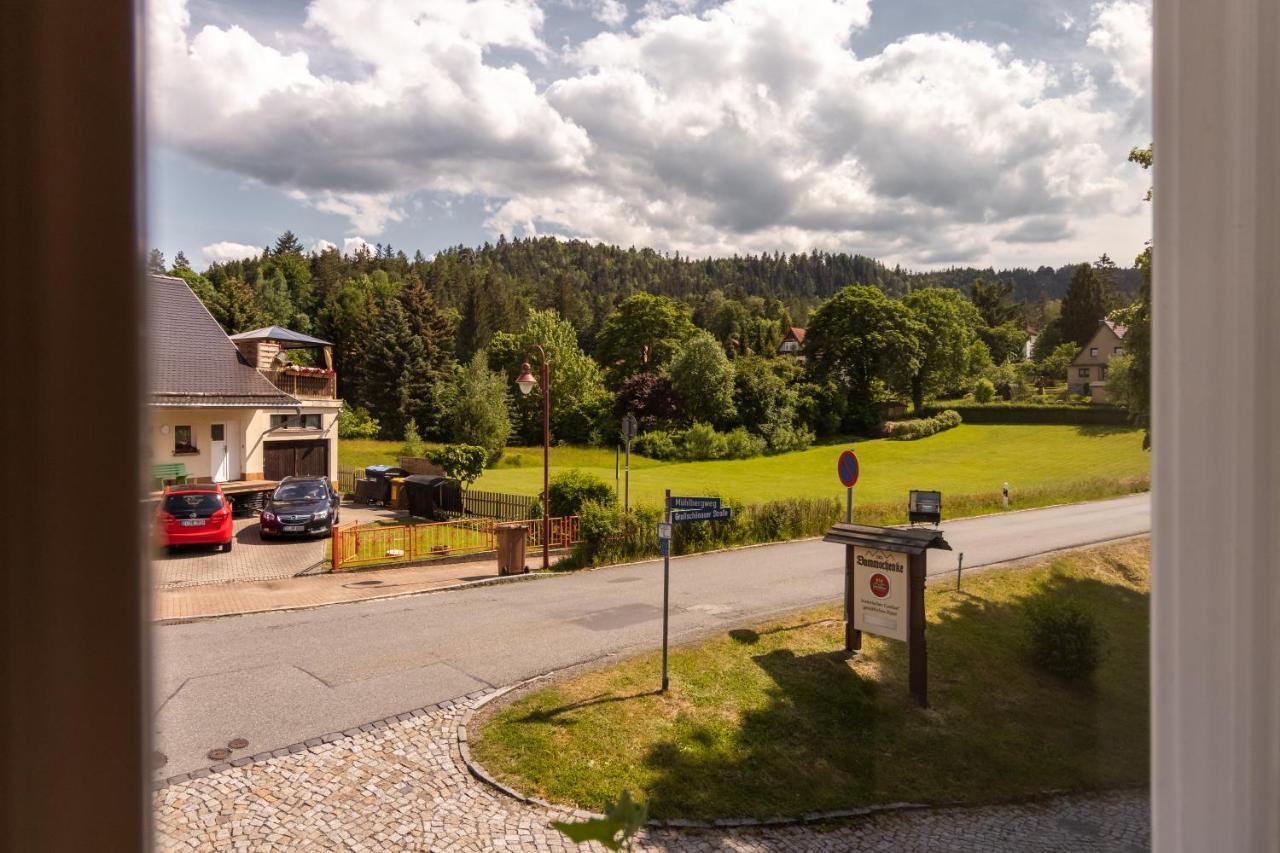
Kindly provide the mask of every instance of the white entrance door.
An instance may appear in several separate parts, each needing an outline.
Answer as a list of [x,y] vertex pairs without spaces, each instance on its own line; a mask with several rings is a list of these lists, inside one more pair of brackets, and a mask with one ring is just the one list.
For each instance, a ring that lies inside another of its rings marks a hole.
[[214,482],[224,482],[230,479],[231,474],[230,453],[227,441],[225,424],[216,423],[211,425],[210,447],[211,451],[211,476]]

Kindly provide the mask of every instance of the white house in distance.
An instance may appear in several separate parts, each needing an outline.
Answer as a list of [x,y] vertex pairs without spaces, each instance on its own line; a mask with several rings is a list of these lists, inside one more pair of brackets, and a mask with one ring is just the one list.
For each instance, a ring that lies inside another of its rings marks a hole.
[[[192,481],[222,482],[230,492],[263,490],[288,475],[321,475],[337,482],[337,421],[342,402],[337,398],[330,343],[275,326],[228,337],[187,284],[177,277],[149,276],[150,337],[147,343],[150,394],[148,444],[155,482],[181,475]],[[301,348],[316,354],[316,366],[294,365],[288,354]]]
[[1091,338],[1075,357],[1068,368],[1067,382],[1070,392],[1089,396],[1094,402],[1105,402],[1109,399],[1106,386],[1107,368],[1111,358],[1124,352],[1123,339],[1128,328],[1103,319]]
[[789,356],[801,361],[805,360],[804,350],[805,328],[789,327],[777,350],[777,354]]

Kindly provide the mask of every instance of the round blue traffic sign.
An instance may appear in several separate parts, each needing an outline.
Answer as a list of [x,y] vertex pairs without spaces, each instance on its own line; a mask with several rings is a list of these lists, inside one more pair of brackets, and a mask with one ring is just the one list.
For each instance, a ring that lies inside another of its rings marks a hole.
[[860,471],[859,463],[855,453],[851,450],[845,450],[840,456],[838,462],[838,473],[840,481],[845,487],[852,488],[857,482]]

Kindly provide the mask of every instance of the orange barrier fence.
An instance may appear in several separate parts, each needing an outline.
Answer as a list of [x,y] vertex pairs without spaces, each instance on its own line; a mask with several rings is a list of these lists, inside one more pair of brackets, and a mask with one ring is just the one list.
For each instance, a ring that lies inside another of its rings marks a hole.
[[[355,523],[337,526],[333,530],[331,546],[333,571],[338,571],[376,564],[387,564],[494,551],[496,547],[495,525],[521,523],[529,528],[527,548],[541,547],[543,527],[541,519],[504,522],[489,518],[466,518],[452,521],[401,525],[361,526]],[[569,547],[578,542],[579,526],[577,516],[550,518],[550,548]]]

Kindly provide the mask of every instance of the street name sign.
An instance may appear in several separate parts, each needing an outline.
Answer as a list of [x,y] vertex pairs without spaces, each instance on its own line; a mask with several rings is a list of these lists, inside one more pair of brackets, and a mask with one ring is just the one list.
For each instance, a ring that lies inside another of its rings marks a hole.
[[865,547],[854,547],[853,596],[853,627],[860,631],[902,641],[908,641],[910,591],[908,579],[908,554]]
[[732,510],[728,507],[700,510],[691,510],[671,513],[671,523],[684,523],[708,521],[718,521],[729,520],[732,516]]
[[721,497],[687,497],[673,496],[668,499],[668,509],[673,510],[690,510],[721,509]]

